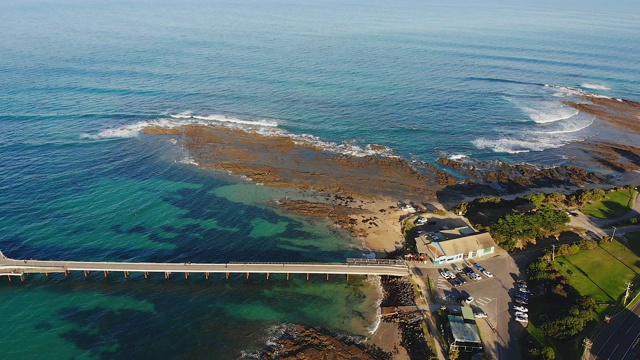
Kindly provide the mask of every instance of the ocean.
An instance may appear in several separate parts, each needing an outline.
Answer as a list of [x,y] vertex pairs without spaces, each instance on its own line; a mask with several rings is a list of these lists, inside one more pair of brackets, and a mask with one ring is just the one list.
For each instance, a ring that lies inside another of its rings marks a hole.
[[[634,1],[580,2],[420,1],[286,1],[273,0],[203,1],[3,0],[0,6],[0,250],[10,258],[29,259],[206,262],[247,261],[335,261],[371,255],[359,242],[326,222],[285,214],[271,205],[271,200],[295,194],[288,190],[273,190],[193,165],[185,150],[164,138],[138,134],[145,124],[222,123],[235,126],[260,125],[291,136],[307,136],[344,152],[372,143],[388,146],[404,158],[434,163],[437,157],[463,157],[554,165],[568,162],[561,149],[565,144],[594,137],[604,129],[591,117],[562,104],[583,92],[640,101],[640,3]],[[73,278],[33,276],[24,283],[0,279],[1,308],[0,359],[171,358],[235,358],[256,353],[288,323],[318,326],[354,336],[366,336],[376,326],[379,294],[375,281],[293,277],[211,279],[153,278],[91,275],[73,274]]]

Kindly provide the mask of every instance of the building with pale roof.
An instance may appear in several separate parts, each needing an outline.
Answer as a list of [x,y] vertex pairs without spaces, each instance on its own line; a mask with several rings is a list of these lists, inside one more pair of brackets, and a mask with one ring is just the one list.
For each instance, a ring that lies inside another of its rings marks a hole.
[[464,228],[442,230],[438,232],[430,233],[421,233],[415,238],[417,250],[421,255],[429,257],[435,265],[458,261],[469,258],[474,258],[494,253],[496,245],[491,236],[488,232],[477,233],[469,227],[462,227]]

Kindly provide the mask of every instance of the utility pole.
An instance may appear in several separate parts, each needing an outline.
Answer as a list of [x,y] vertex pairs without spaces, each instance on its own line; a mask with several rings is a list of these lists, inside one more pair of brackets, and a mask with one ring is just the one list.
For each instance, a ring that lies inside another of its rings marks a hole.
[[552,262],[555,261],[555,244],[553,244],[552,247]]
[[613,228],[613,232],[611,238],[610,237],[610,242],[613,241],[615,234],[615,233],[617,229],[614,225],[612,228]]
[[625,294],[623,302],[623,305],[626,305],[626,302],[628,297],[630,293],[630,290],[631,282],[628,282],[626,288]]

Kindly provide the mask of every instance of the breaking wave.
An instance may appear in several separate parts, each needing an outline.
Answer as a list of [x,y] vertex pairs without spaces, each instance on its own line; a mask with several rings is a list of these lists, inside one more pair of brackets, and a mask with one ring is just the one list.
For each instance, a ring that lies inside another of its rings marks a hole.
[[598,90],[611,90],[611,87],[607,86],[608,85],[598,84],[586,83],[582,83],[580,86],[583,88]]
[[522,101],[512,100],[508,100],[513,103],[530,119],[536,123],[540,124],[544,124],[568,119],[578,114],[578,110],[565,105],[557,101],[545,100],[531,101],[524,105]]
[[204,116],[194,115],[190,113],[186,112],[180,114],[174,115],[170,115],[171,118],[178,119],[187,119],[198,120],[208,122],[217,122],[239,124],[244,125],[257,126],[278,127],[278,122],[273,119],[268,119],[252,120],[242,119],[230,116],[222,115],[212,115]]
[[314,135],[308,134],[294,134],[278,127],[278,122],[273,119],[252,120],[223,115],[212,115],[204,116],[194,115],[189,112],[182,113],[152,120],[145,120],[115,128],[104,129],[95,134],[83,133],[79,138],[91,140],[131,138],[137,137],[144,128],[152,126],[169,129],[189,125],[222,126],[240,129],[250,132],[255,132],[265,136],[287,137],[300,144],[308,144],[329,152],[358,157],[372,156],[397,157],[392,149],[384,146],[368,144],[363,146],[353,141],[347,141],[340,143],[325,141]]

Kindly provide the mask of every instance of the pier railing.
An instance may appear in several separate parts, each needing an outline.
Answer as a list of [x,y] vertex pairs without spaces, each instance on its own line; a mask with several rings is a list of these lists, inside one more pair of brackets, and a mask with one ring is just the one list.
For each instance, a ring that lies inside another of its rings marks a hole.
[[73,271],[83,271],[86,278],[92,272],[102,272],[106,278],[110,272],[122,272],[126,279],[130,272],[144,273],[146,279],[150,273],[164,273],[166,279],[172,273],[184,273],[187,279],[191,273],[204,273],[207,279],[210,273],[225,273],[228,279],[230,273],[245,273],[248,279],[251,273],[259,273],[266,274],[267,279],[273,273],[286,274],[288,279],[290,274],[306,274],[309,280],[309,274],[326,274],[328,279],[330,274],[353,275],[376,275],[405,276],[409,275],[409,269],[406,262],[401,260],[373,259],[362,259],[350,258],[344,263],[323,263],[315,262],[311,263],[297,262],[240,262],[218,263],[193,263],[189,262],[179,263],[123,262],[58,261],[28,260],[17,260],[4,257],[0,251],[0,276],[19,276],[24,279],[23,274],[36,273],[64,273],[66,277]]

